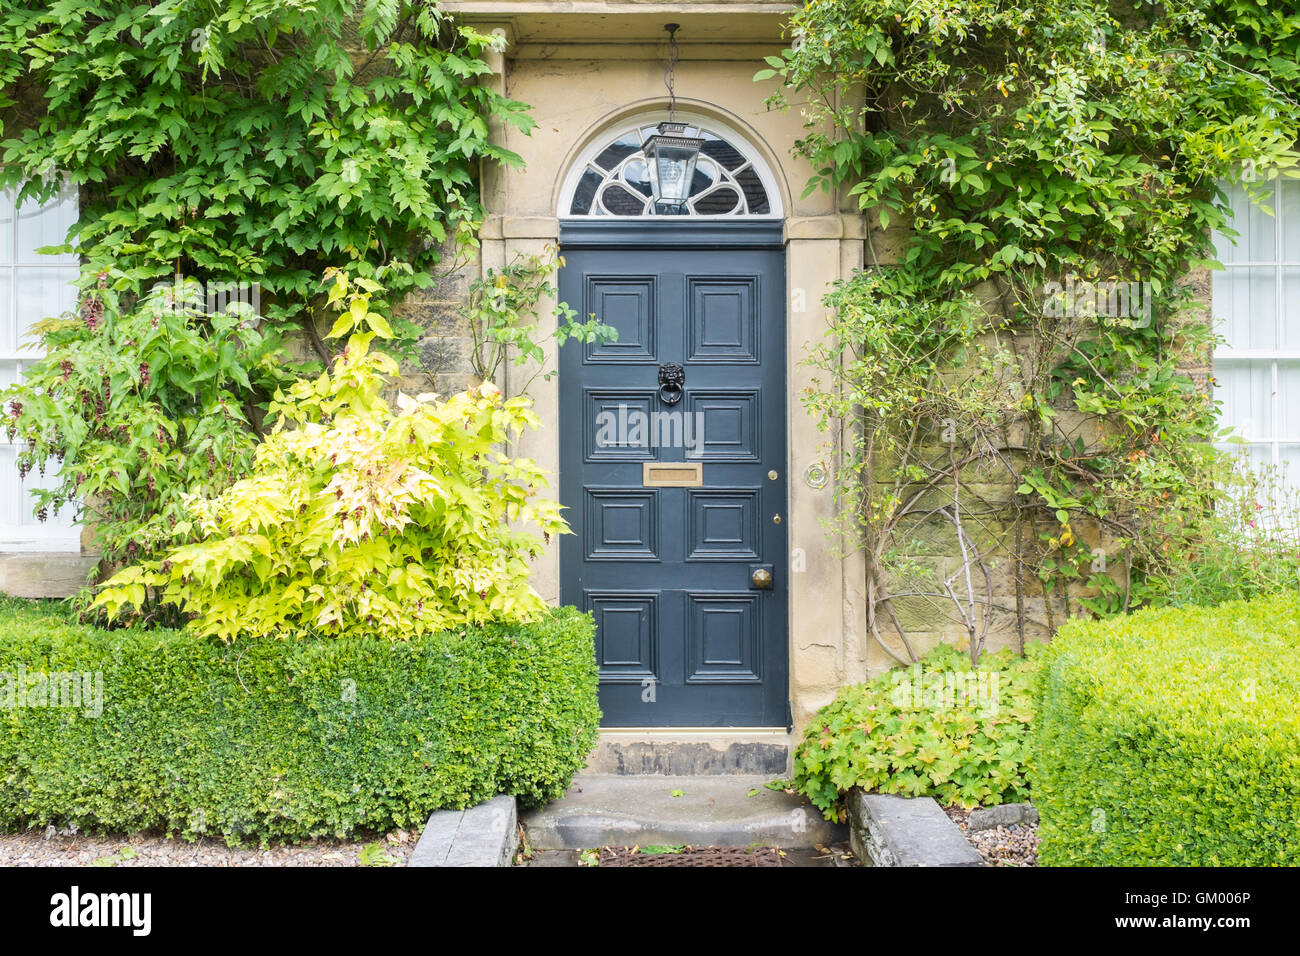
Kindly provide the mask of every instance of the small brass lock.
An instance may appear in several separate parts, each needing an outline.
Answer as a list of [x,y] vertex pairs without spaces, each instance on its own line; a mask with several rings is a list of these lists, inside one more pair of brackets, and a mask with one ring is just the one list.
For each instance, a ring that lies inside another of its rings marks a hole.
[[765,568],[758,568],[753,571],[751,575],[751,581],[754,587],[760,589],[768,589],[772,587],[773,579],[772,572]]

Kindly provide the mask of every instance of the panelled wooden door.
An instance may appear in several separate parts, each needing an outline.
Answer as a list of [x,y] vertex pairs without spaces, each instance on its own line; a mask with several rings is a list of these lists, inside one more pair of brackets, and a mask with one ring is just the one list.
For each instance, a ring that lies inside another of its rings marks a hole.
[[574,532],[561,543],[562,601],[594,612],[602,710],[606,726],[785,726],[788,719],[784,257],[779,223],[608,223],[565,225],[559,296],[582,315],[594,314],[618,330],[618,340],[561,348],[560,385],[561,497]]

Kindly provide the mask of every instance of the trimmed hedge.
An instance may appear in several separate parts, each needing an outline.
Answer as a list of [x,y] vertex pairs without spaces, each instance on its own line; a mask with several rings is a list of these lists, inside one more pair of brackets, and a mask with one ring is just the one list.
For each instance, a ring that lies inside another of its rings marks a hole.
[[[593,745],[599,718],[590,616],[564,607],[531,624],[465,629],[397,643],[369,638],[336,638],[325,641],[256,641],[226,645],[181,631],[105,630],[73,624],[57,607],[0,598],[0,676],[0,699],[0,772],[0,830],[75,824],[82,830],[220,835],[230,842],[292,840],[421,825],[434,809],[466,807],[501,793],[514,793],[528,806],[561,796]],[[93,707],[15,706],[12,689],[20,663],[30,676],[39,672],[103,672],[102,716],[86,716]]]
[[1045,865],[1300,865],[1300,597],[1287,594],[1205,608],[1145,610],[1124,618],[1070,623],[1059,632],[1043,656],[1037,713],[1031,734],[1031,791],[1041,817],[1039,859]]

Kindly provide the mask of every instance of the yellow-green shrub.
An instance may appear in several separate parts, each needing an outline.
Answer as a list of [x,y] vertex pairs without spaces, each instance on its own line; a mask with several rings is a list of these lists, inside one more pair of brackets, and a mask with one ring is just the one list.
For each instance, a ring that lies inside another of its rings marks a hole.
[[1040,814],[1040,861],[1049,865],[1300,865],[1300,596],[1285,594],[1205,608],[1145,610],[1127,617],[1070,623],[1057,634],[1043,658],[1037,712],[1031,735],[1031,794]]
[[280,418],[257,452],[251,473],[215,498],[188,500],[196,541],[176,548],[158,560],[125,569],[107,582],[94,604],[114,616],[143,605],[150,594],[196,615],[195,631],[220,637],[378,634],[403,639],[460,625],[533,620],[546,609],[529,584],[529,562],[552,534],[568,532],[557,502],[537,497],[546,475],[531,460],[509,457],[501,448],[521,429],[538,425],[526,398],[505,399],[488,383],[441,402],[432,395],[398,396],[396,411],[381,395],[387,379],[398,371],[392,357],[368,348],[374,334],[387,335],[387,323],[369,309],[368,296],[338,284],[331,298],[347,305],[332,335],[351,334],[345,350],[319,379],[299,382],[271,407]]

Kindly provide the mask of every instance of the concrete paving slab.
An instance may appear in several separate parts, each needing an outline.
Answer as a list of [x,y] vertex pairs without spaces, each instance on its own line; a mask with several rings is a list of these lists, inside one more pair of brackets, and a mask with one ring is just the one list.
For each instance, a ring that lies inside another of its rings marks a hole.
[[826,845],[847,839],[847,827],[827,822],[803,797],[765,788],[769,776],[735,774],[708,776],[610,775],[582,773],[564,797],[544,807],[521,814],[530,846],[543,850],[662,844],[686,844],[700,846],[747,846],[753,844],[791,848]]

